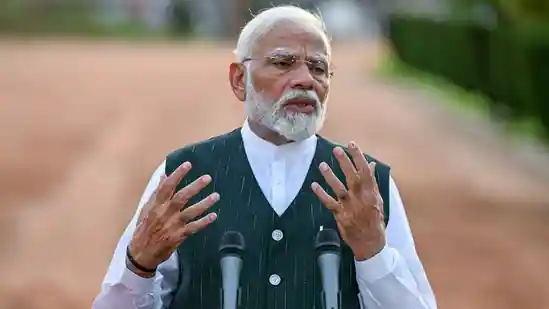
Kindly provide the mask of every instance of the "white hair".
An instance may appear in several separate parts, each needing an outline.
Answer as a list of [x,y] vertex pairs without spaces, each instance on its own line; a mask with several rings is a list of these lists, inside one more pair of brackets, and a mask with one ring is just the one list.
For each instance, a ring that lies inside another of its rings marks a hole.
[[270,31],[275,26],[281,22],[293,22],[317,32],[324,41],[327,48],[328,56],[331,54],[330,43],[324,21],[319,13],[314,13],[293,5],[283,5],[267,9],[261,12],[257,15],[245,25],[240,33],[234,52],[238,61],[242,62],[252,54],[255,48],[257,41]]

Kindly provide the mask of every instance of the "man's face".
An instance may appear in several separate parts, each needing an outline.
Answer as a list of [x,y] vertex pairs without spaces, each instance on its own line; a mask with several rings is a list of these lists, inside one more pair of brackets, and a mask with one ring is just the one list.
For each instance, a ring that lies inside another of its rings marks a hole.
[[244,99],[247,116],[252,120],[284,136],[288,139],[297,141],[302,140],[316,133],[321,127],[325,118],[327,97],[329,92],[330,66],[327,43],[317,30],[305,28],[294,23],[282,23],[276,26],[257,42],[256,47],[251,57],[245,61],[244,88]]

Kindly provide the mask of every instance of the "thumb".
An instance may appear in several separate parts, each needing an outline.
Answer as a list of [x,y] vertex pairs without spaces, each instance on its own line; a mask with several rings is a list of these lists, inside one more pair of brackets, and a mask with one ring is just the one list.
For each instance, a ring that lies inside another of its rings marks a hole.
[[158,184],[151,193],[147,200],[142,202],[144,203],[139,215],[139,220],[141,220],[144,214],[148,212],[153,206],[156,202],[156,197],[160,188],[161,188],[167,178],[167,177],[165,173],[160,176],[159,184],[158,182]]

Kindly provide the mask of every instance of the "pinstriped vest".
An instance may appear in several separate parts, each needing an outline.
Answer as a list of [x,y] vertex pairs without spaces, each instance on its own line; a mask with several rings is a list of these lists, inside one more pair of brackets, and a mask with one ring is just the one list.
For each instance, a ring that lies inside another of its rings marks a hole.
[[[179,149],[169,154],[166,161],[166,174],[171,174],[182,162],[189,161],[194,165],[192,169],[179,185],[179,190],[203,174],[212,175],[213,182],[189,203],[195,203],[213,192],[220,192],[221,200],[208,211],[218,213],[218,219],[205,229],[185,240],[177,250],[179,257],[179,280],[170,309],[221,309],[221,277],[218,248],[221,236],[227,229],[242,232],[246,242],[241,278],[240,309],[321,309],[321,284],[313,245],[316,234],[321,226],[338,231],[333,216],[319,201],[310,188],[311,182],[318,182],[329,193],[333,195],[333,191],[325,182],[317,167],[323,161],[329,164],[340,180],[344,181],[344,176],[332,154],[332,150],[336,145],[319,136],[313,161],[300,191],[288,209],[279,217],[270,206],[255,179],[245,153],[240,128],[232,132]],[[342,244],[340,283],[342,294],[342,307],[346,309],[359,309],[358,295],[359,291],[356,283],[353,253],[347,245]],[[386,221],[389,217],[389,166],[378,162],[376,169],[378,185],[385,204]],[[272,236],[274,230],[282,231],[282,239]],[[277,275],[280,281],[268,280],[273,275]],[[376,159],[366,156],[369,161]]]

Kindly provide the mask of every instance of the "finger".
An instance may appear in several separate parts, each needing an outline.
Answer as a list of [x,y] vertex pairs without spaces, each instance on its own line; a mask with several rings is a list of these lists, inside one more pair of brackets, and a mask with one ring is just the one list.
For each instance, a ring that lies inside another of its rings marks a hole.
[[190,221],[201,215],[218,201],[220,197],[218,193],[213,193],[194,205],[188,207],[179,214],[180,220],[183,224],[187,224]]
[[170,202],[170,206],[169,207],[172,212],[179,211],[183,208],[188,201],[196,195],[203,189],[212,181],[211,176],[207,175],[203,175],[177,192],[174,196]]
[[319,168],[326,182],[332,189],[338,198],[341,199],[347,196],[347,189],[343,183],[339,180],[327,163],[323,162],[319,165]]
[[168,201],[172,197],[175,190],[177,186],[181,181],[185,175],[189,172],[192,167],[191,162],[185,162],[176,168],[177,169],[169,176],[165,178],[165,180],[160,183],[159,186],[156,197],[156,200],[161,203]]
[[[163,183],[167,179],[167,175],[164,173],[160,176],[159,185]],[[155,189],[155,192],[158,188],[158,187]]]
[[378,191],[377,185],[377,181],[375,173],[376,167],[376,162],[372,161],[373,162],[369,162],[367,165],[368,168],[366,173],[367,175],[365,182],[370,185],[377,191]]
[[203,229],[213,222],[217,219],[217,214],[215,213],[209,213],[209,214],[195,221],[190,222],[180,229],[179,232],[181,239],[183,239]]
[[378,210],[383,220],[385,218],[385,214],[384,203],[383,199],[379,194],[378,196],[378,201],[377,206],[378,204]]
[[141,210],[139,214],[138,221],[141,221],[145,216],[147,214],[156,207],[159,207],[156,205],[162,205],[162,203],[157,203],[157,197],[159,189],[166,178],[166,174],[161,174],[159,182],[157,186],[156,186]]
[[368,181],[370,184],[372,193],[375,194],[376,198],[376,205],[378,209],[378,210],[384,217],[384,211],[383,204],[384,202],[382,196],[380,195],[379,188],[377,184],[377,179],[375,174],[376,162],[369,162],[368,165],[368,169],[369,173],[368,177]]
[[363,153],[360,148],[355,142],[351,141],[349,144],[349,151],[353,159],[353,161],[357,171],[361,176],[361,178],[365,177],[369,177],[368,170],[368,163]]
[[333,152],[346,178],[348,186],[350,187],[357,183],[358,177],[357,172],[350,159],[345,152],[341,147],[335,147]]
[[324,206],[334,213],[336,213],[341,210],[341,204],[328,194],[318,183],[314,182],[310,185],[312,190],[319,199]]
[[[159,190],[162,186],[167,176],[164,174],[163,173],[160,177],[157,185],[152,192],[149,197],[147,204],[150,204],[156,200],[158,195]],[[145,210],[147,205],[146,204],[143,208]]]

